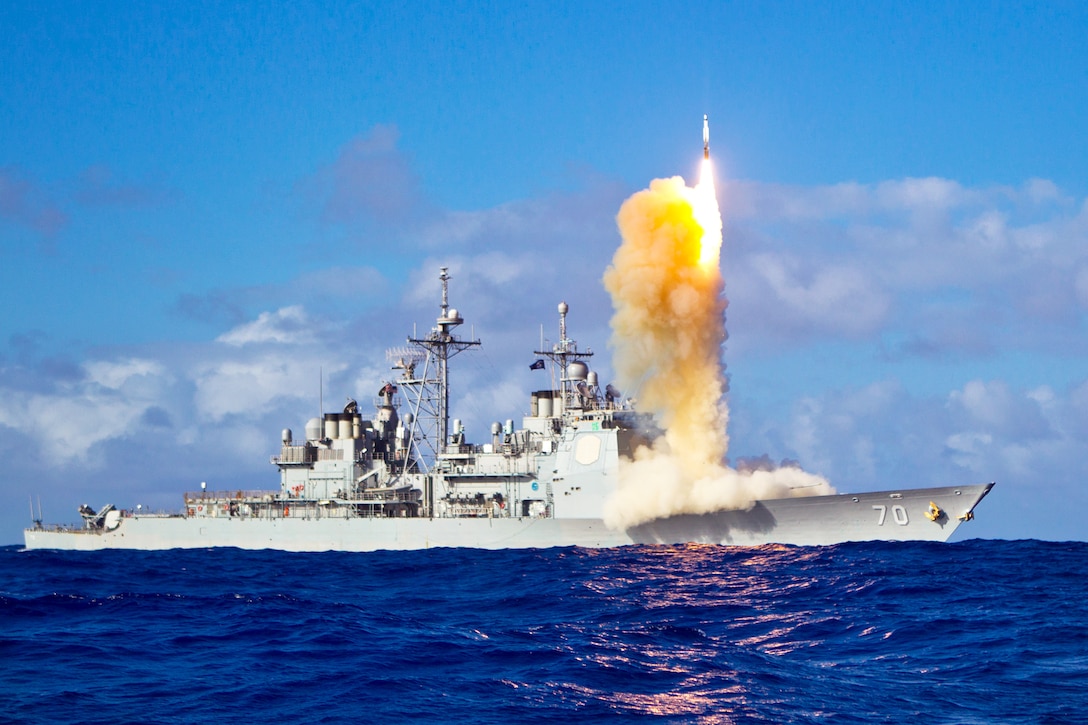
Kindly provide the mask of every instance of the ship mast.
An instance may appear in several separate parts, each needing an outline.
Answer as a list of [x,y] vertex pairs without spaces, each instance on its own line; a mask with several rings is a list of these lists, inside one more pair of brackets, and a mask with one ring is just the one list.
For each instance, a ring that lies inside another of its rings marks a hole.
[[560,370],[560,393],[563,410],[582,407],[582,397],[576,387],[584,378],[578,371],[579,367],[588,369],[585,365],[572,367],[572,363],[582,363],[594,354],[590,348],[583,351],[578,350],[576,341],[567,337],[566,316],[570,308],[566,302],[560,302],[557,309],[560,316],[559,325],[559,341],[553,345],[551,350],[537,350],[534,354],[548,358]]
[[423,348],[435,360],[437,404],[436,421],[439,437],[436,453],[441,452],[449,439],[449,359],[468,348],[478,346],[482,343],[478,340],[464,340],[455,336],[452,331],[464,321],[456,308],[450,308],[448,298],[448,282],[450,278],[447,267],[442,267],[439,277],[442,283],[441,313],[436,321],[436,325],[425,338],[407,338],[410,344]]

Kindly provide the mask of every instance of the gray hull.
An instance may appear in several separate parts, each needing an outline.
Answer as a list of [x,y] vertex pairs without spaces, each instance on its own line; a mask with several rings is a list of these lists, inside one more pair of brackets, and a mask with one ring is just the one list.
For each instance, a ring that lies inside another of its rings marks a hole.
[[[636,544],[675,544],[692,543],[749,546],[768,544],[826,545],[852,541],[885,540],[946,541],[964,520],[970,520],[975,506],[988,492],[992,484],[760,501],[750,510],[678,516],[646,523],[623,532],[608,529],[600,519],[510,518],[420,518],[278,519],[190,518],[182,516],[134,516],[123,518],[117,528],[106,532],[83,529],[26,529],[26,549],[89,550],[114,549],[153,550],[224,547],[294,551],[347,551],[414,550],[439,547],[494,549],[576,546],[599,548]],[[942,513],[934,517],[932,504]]]
[[[749,511],[726,511],[702,515],[684,515],[654,521],[631,529],[628,533],[636,543],[647,544],[701,543],[746,546],[774,543],[808,546],[837,544],[852,541],[946,541],[963,522],[972,518],[974,508],[989,491],[993,483],[956,487],[921,489],[760,501]],[[935,516],[932,506],[941,512]]]

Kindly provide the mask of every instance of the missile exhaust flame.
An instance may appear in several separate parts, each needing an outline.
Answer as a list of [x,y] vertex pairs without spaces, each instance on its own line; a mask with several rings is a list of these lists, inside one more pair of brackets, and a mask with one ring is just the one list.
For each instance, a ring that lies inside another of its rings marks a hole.
[[704,113],[703,128],[704,160],[709,160],[709,133],[708,116]]
[[727,304],[720,266],[722,223],[709,156],[709,129],[704,115],[704,152],[698,185],[689,189],[681,178],[657,179],[624,202],[616,219],[623,240],[602,280],[614,304],[611,340],[619,383],[630,388],[639,387],[640,407],[656,413],[666,433],[651,446],[638,449],[634,461],[622,464],[619,488],[605,505],[605,523],[615,528],[627,528],[653,519],[686,513],[699,514],[725,509],[748,508],[758,499],[834,493],[825,479],[793,467],[764,470],[737,471],[723,464],[728,450],[728,410],[724,397],[727,388],[721,354],[726,335],[724,315]]

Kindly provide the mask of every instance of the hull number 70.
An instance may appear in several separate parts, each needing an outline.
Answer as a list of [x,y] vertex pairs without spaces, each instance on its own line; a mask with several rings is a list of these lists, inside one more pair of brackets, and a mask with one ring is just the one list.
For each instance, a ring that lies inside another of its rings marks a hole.
[[[898,504],[891,506],[892,516],[896,524],[903,526],[908,525],[909,521],[907,512],[904,506]],[[888,511],[888,506],[884,505],[873,505],[872,508],[878,512],[878,526],[883,526],[886,520]]]

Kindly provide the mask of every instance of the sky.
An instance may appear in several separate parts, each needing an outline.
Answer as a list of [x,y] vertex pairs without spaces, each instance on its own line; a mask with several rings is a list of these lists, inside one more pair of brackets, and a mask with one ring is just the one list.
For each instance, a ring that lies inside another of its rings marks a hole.
[[355,396],[365,409],[391,373],[385,352],[433,325],[440,299],[439,268],[449,266],[451,300],[483,347],[454,358],[451,407],[471,440],[485,441],[491,420],[520,419],[541,379],[527,367],[541,338],[558,338],[556,304],[568,301],[570,335],[595,351],[594,368],[608,381],[610,301],[600,281],[620,241],[614,219],[622,201],[655,179],[680,175],[693,185],[701,158],[701,120],[707,113],[723,222],[731,457],[790,458],[844,492],[998,482],[957,538],[1084,540],[1088,497],[1082,480],[1088,448],[1088,6],[1083,3],[946,2],[572,3],[410,3],[10,3],[0,6],[0,309],[0,544],[19,542],[39,501],[47,522],[76,522],[79,503],[178,511],[186,489],[277,488],[279,432]]

